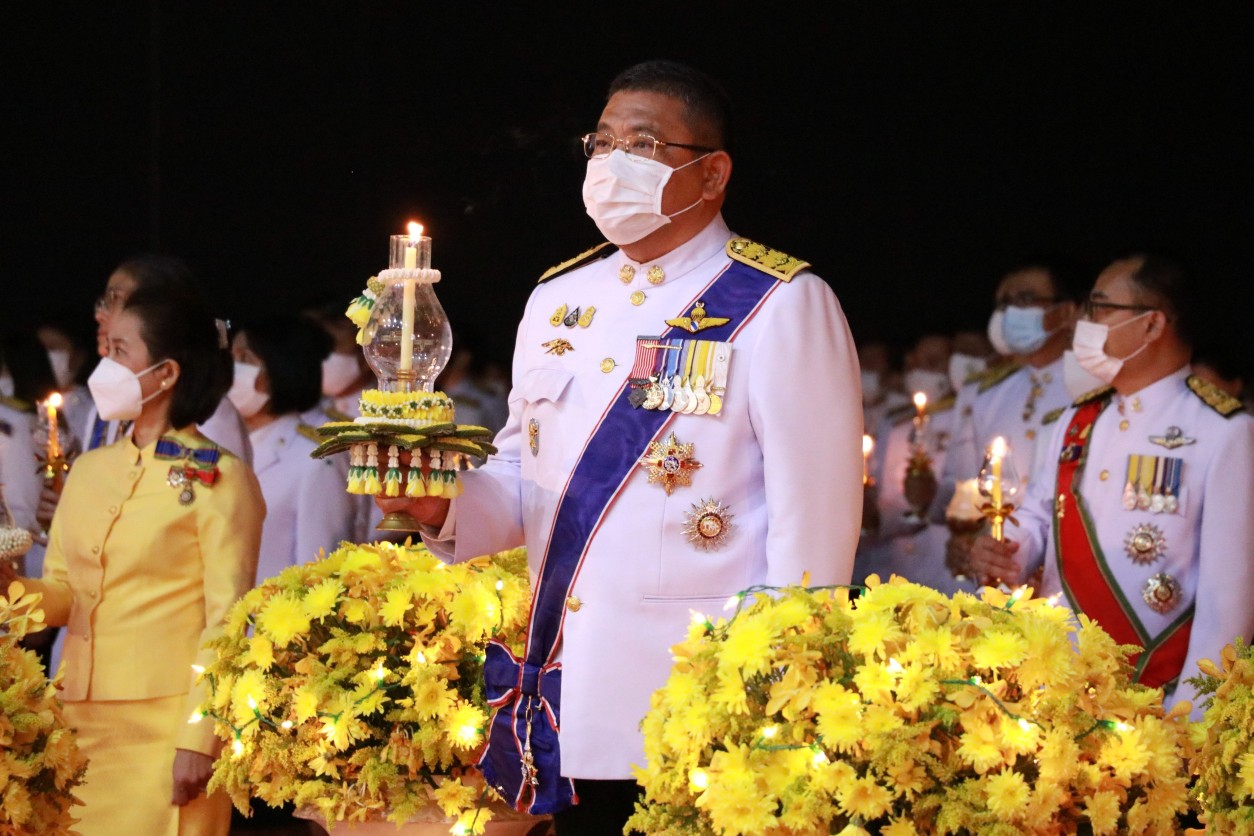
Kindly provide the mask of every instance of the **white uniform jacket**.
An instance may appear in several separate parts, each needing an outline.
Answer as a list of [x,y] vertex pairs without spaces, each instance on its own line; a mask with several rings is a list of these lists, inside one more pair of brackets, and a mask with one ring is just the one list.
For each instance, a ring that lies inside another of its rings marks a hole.
[[[1194,699],[1193,688],[1183,681],[1198,674],[1197,662],[1203,658],[1217,659],[1221,649],[1239,635],[1249,641],[1254,623],[1254,489],[1254,419],[1241,412],[1224,417],[1189,389],[1187,366],[1128,397],[1115,396],[1095,422],[1079,487],[1100,552],[1097,560],[1119,587],[1145,634],[1153,639],[1178,620],[1191,606],[1195,608],[1188,653],[1173,699]],[[1040,478],[1017,515],[1022,527],[1006,526],[1006,538],[1022,542],[1020,552],[1030,569],[1045,559],[1041,596],[1061,592],[1054,526],[1056,484]],[[1162,457],[1180,460],[1179,506],[1175,514],[1124,508],[1130,456]],[[1157,612],[1142,599],[1146,581],[1160,572],[1169,575],[1180,585],[1179,599],[1166,612]],[[1128,536],[1141,525],[1154,541],[1161,537],[1154,560],[1135,562],[1127,551]],[[1075,408],[1069,409],[1056,421],[1051,447],[1056,462]],[[1170,448],[1162,443],[1175,434],[1182,443]],[[1200,708],[1194,700],[1195,715],[1200,717]]]
[[[858,365],[845,317],[830,287],[813,274],[801,272],[788,283],[779,282],[735,340],[721,415],[675,415],[657,435],[696,445],[692,457],[701,463],[689,487],[677,486],[670,496],[641,469],[634,469],[594,535],[572,589],[579,609],[568,606],[562,639],[561,772],[571,778],[630,779],[630,765],[644,763],[639,725],[654,690],[665,684],[672,662],[670,647],[682,640],[694,610],[719,617],[729,596],[753,584],[796,585],[808,570],[812,585],[849,582],[861,515],[861,410]],[[463,474],[466,492],[453,502],[452,517],[430,547],[459,560],[526,543],[534,574],[546,552],[552,522],[567,479],[604,412],[631,374],[637,336],[663,333],[666,319],[687,315],[708,284],[731,263],[724,249],[732,236],[720,216],[690,241],[652,263],[632,263],[620,251],[544,283],[533,292],[518,330],[508,424],[495,440],[500,452],[481,469]],[[732,530],[720,550],[700,551],[685,538],[686,512],[707,497],[723,502],[734,516]],[[550,324],[556,309],[597,308],[589,326]],[[550,353],[544,345],[557,338],[568,340],[572,350]],[[647,280],[654,265],[665,273],[660,284]],[[619,270],[627,265],[635,269],[624,283]],[[534,447],[528,437],[535,421]]]
[[250,437],[254,458],[254,469],[268,510],[263,525],[256,578],[258,583],[290,566],[315,560],[320,550],[332,551],[342,540],[354,540],[355,497],[345,491],[347,467],[343,456],[314,460],[309,454],[317,445],[301,433],[299,416],[290,413],[251,433]]

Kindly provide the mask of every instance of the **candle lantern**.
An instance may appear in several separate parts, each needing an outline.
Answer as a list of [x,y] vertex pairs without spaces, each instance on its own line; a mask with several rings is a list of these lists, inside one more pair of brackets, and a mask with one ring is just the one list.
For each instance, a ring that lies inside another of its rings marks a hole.
[[1004,523],[1008,520],[1018,526],[1018,521],[1012,516],[1016,507],[1013,500],[1018,497],[1020,482],[1012,457],[1012,452],[1004,438],[999,436],[994,439],[987,449],[985,458],[979,474],[979,493],[986,500],[980,510],[990,522],[991,535],[998,541],[1004,540]]

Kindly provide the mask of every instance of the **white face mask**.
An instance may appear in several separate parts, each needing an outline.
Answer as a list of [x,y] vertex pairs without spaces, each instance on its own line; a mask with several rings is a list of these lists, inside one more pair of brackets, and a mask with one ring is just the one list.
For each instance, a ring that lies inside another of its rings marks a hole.
[[986,370],[987,362],[984,358],[961,353],[955,353],[951,355],[949,366],[949,379],[954,391],[960,389],[972,376]]
[[12,397],[14,393],[14,381],[10,374],[6,370],[0,373],[0,396],[8,397]]
[[582,192],[586,210],[606,239],[617,246],[627,245],[640,240],[669,223],[671,219],[701,204],[704,198],[677,212],[667,215],[661,211],[664,190],[673,173],[697,162],[709,154],[705,154],[675,169],[656,160],[631,156],[616,148],[609,155],[589,159]]
[[360,372],[357,355],[334,352],[322,361],[322,391],[324,395],[331,397],[339,396],[358,379]]
[[882,394],[881,387],[880,373],[873,371],[861,371],[861,383],[862,395],[864,402],[876,402]]
[[947,373],[933,371],[921,369],[913,369],[906,372],[904,378],[904,383],[907,393],[911,395],[918,392],[923,392],[928,399],[929,403],[934,403],[950,393],[950,381]]
[[110,358],[106,357],[101,359],[88,380],[88,386],[100,418],[107,421],[135,419],[141,414],[143,404],[159,395],[162,390],[158,390],[144,398],[139,378],[168,361],[163,360],[137,373]]
[[990,318],[987,330],[988,339],[997,353],[1003,356],[1008,356],[1015,353],[1006,341],[1004,330],[1005,311],[999,309],[994,311]]
[[269,393],[259,391],[255,385],[262,369],[257,365],[239,362],[234,363],[234,377],[232,385],[228,391],[227,396],[243,418],[249,418],[259,413],[270,399]]
[[1037,307],[1029,307],[1007,306],[1002,322],[1003,336],[1007,347],[1015,354],[1030,354],[1040,348],[1058,330],[1046,331],[1043,322],[1047,310]]
[[1078,364],[1104,384],[1112,384],[1126,362],[1148,347],[1147,342],[1124,358],[1113,358],[1105,352],[1105,347],[1110,331],[1134,322],[1154,312],[1147,311],[1112,327],[1082,319],[1076,324],[1072,345]]
[[1065,388],[1072,399],[1076,399],[1104,385],[1100,379],[1083,368],[1079,363],[1073,350],[1066,349],[1063,356],[1063,374]]
[[68,350],[60,349],[54,349],[46,351],[59,389],[69,389],[72,384],[72,377],[70,369],[70,354]]

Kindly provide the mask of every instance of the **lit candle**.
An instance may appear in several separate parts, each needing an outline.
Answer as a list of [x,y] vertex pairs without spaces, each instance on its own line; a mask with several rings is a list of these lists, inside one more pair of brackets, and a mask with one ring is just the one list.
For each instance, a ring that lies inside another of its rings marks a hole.
[[59,443],[58,408],[63,404],[62,396],[57,392],[52,392],[45,402],[49,427],[49,432],[47,444],[47,460],[51,468],[62,457]]
[[[413,332],[415,309],[415,280],[411,277],[405,277],[403,283],[401,351],[399,361],[399,371],[408,372],[412,369]],[[409,241],[405,249],[404,265],[405,269],[416,269],[418,245],[423,229],[422,225],[415,222],[408,223]]]
[[913,402],[916,408],[916,416],[920,419],[924,418],[926,414],[927,397],[924,392],[916,392],[913,397]]
[[423,231],[423,226],[416,222],[410,221],[408,225],[409,240],[405,250],[404,263],[404,269],[415,269],[417,265],[417,253],[418,243]]
[[991,531],[993,537],[998,540],[1002,540],[1002,516],[1001,512],[1003,495],[1002,488],[1002,463],[1007,451],[1007,446],[1004,437],[998,436],[993,440],[990,451],[990,462],[992,475],[991,482],[991,499],[994,515],[992,520]]
[[869,484],[869,459],[874,449],[874,440],[872,436],[868,434],[864,434],[862,438],[863,470],[863,485]]

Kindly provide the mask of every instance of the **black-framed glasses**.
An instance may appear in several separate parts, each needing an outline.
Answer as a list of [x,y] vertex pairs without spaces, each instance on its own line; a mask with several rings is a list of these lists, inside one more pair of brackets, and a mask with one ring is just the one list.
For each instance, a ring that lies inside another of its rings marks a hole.
[[1091,299],[1085,299],[1082,308],[1084,316],[1091,319],[1095,313],[1099,311],[1110,310],[1125,310],[1139,312],[1143,313],[1147,311],[1156,310],[1155,306],[1139,304],[1127,304],[1104,302]]
[[124,304],[130,295],[115,287],[108,289],[95,301],[94,308],[97,313],[117,309]]
[[653,159],[659,146],[668,146],[709,153],[719,150],[708,146],[663,141],[647,134],[633,134],[620,138],[607,133],[593,132],[581,136],[582,149],[589,159],[607,156],[617,147],[621,147],[628,155],[645,159]]

